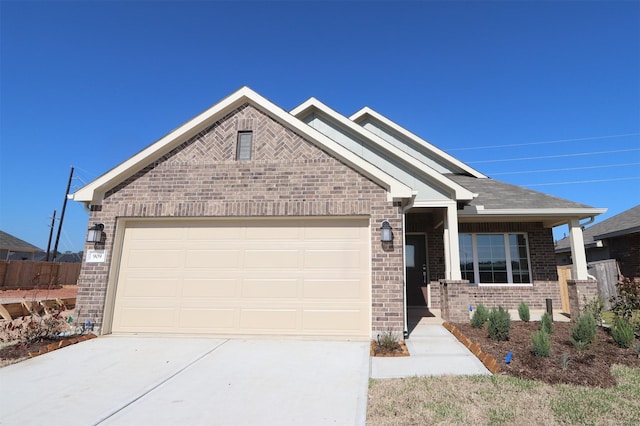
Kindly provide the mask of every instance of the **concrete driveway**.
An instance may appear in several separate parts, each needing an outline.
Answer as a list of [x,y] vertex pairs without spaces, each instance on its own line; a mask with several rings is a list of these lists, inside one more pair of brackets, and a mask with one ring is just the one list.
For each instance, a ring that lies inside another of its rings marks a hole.
[[247,340],[176,337],[140,337],[104,336],[0,369],[0,424],[5,425],[165,425],[187,424],[194,425],[352,425],[365,423],[369,370],[368,342],[303,341],[299,340]]

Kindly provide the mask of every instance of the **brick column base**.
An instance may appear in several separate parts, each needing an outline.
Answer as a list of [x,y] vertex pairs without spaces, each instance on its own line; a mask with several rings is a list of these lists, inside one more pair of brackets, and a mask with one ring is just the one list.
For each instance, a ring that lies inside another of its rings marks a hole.
[[567,280],[567,281],[571,320],[575,321],[585,307],[585,297],[587,302],[598,296],[597,280]]
[[469,313],[468,308],[470,304],[469,285],[469,280],[440,280],[440,306],[442,319],[451,322],[464,322],[469,321]]

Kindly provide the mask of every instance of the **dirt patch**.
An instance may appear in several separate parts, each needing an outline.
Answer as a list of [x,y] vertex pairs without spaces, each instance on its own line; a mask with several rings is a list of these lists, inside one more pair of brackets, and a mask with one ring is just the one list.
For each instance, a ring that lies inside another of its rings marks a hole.
[[[553,384],[563,383],[607,388],[615,385],[616,381],[611,372],[611,365],[621,364],[633,367],[640,367],[640,359],[633,348],[624,349],[617,346],[607,331],[599,327],[596,340],[590,348],[582,352],[574,348],[570,341],[572,323],[554,323],[554,333],[550,335],[551,347],[551,354],[549,358],[537,357],[532,354],[531,335],[539,329],[539,322],[516,322],[512,323],[508,341],[496,341],[488,338],[486,329],[473,328],[469,323],[453,323],[470,341],[480,345],[482,351],[494,357],[499,363],[501,374]],[[512,354],[511,362],[507,364],[504,359],[511,350]],[[564,365],[563,358],[568,358],[568,364]]]
[[69,286],[71,287],[51,288],[14,289],[8,290],[0,290],[0,304],[7,300],[19,299],[23,299],[28,301],[32,300],[51,299],[63,299],[76,297],[77,293],[77,286]]

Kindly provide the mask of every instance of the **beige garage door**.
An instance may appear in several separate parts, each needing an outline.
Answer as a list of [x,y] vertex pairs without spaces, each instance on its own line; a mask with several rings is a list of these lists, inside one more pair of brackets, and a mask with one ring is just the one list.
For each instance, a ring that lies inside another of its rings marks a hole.
[[123,333],[138,332],[254,334],[369,337],[370,330],[370,235],[368,218],[352,219],[295,219],[188,221],[144,221],[126,223],[114,303],[112,331]]

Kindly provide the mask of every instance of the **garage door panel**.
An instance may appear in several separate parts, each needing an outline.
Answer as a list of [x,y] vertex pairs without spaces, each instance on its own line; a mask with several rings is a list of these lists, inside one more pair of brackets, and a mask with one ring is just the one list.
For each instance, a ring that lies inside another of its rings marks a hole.
[[182,261],[182,251],[174,249],[159,250],[155,249],[151,250],[149,249],[139,250],[131,250],[127,259],[127,268],[150,268],[150,267],[166,269],[173,269],[179,267]]
[[188,268],[231,268],[236,269],[241,265],[242,257],[242,251],[237,249],[217,250],[211,249],[209,250],[186,250],[185,265]]
[[112,332],[204,333],[310,335],[368,337],[370,330],[370,242],[369,219],[341,218],[337,220],[302,218],[298,219],[243,219],[202,221],[183,219],[164,221],[151,220],[130,222],[125,228],[119,274],[117,279],[112,327]]
[[298,329],[297,324],[297,310],[293,309],[286,310],[266,309],[240,309],[240,328],[250,330],[290,331]]
[[220,330],[233,330],[236,326],[235,315],[237,314],[235,309],[204,309],[183,308],[180,313],[179,327],[183,329],[196,330],[205,330],[209,331]]
[[306,250],[304,257],[304,268],[306,269],[315,268],[345,270],[351,269],[358,270],[360,265],[362,264],[360,251],[354,250],[341,250]]
[[234,278],[224,279],[217,279],[213,278],[205,279],[196,279],[186,278],[183,280],[182,291],[182,297],[220,298],[235,298],[238,294],[239,280]]
[[331,309],[329,310],[309,310],[303,312],[303,324],[305,329],[316,330],[322,330],[331,329],[338,330],[342,332],[356,332],[364,326],[363,321],[363,310],[344,310],[342,311]]
[[296,250],[252,250],[250,249],[245,251],[245,255],[243,261],[243,268],[264,269],[300,269],[300,253]]
[[181,280],[177,279],[160,279],[156,278],[152,279],[129,278],[127,286],[122,290],[124,296],[129,297],[176,297],[178,294],[178,290],[181,284]]
[[121,313],[122,325],[123,329],[140,329],[161,330],[172,326],[175,322],[177,316],[177,312],[175,308],[162,308],[158,307],[150,308],[128,308],[124,307]]
[[352,279],[316,280],[308,279],[303,281],[303,298],[308,299],[325,300],[329,299],[340,300],[361,300],[363,297],[362,292],[363,284],[360,279]]
[[295,299],[299,298],[299,281],[296,279],[244,279],[242,285],[242,297],[247,298],[272,299],[280,299],[284,298]]

